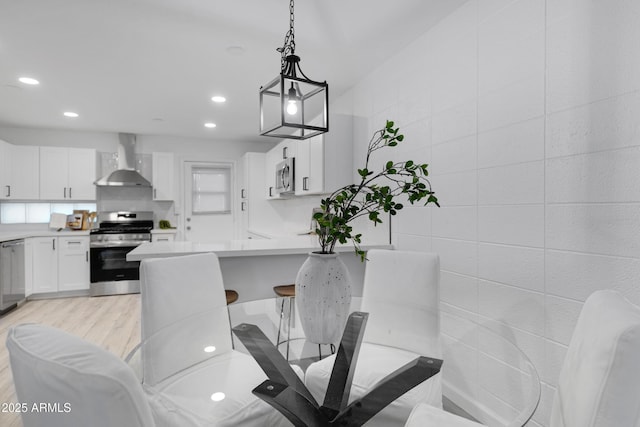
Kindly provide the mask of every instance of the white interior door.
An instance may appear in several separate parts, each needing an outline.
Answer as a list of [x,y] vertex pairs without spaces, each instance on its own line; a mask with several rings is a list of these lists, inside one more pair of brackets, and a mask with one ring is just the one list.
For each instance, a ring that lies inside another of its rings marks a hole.
[[184,161],[184,183],[185,187],[184,196],[184,235],[186,240],[197,242],[211,242],[234,239],[234,218],[232,194],[233,188],[233,172],[231,163],[198,162]]

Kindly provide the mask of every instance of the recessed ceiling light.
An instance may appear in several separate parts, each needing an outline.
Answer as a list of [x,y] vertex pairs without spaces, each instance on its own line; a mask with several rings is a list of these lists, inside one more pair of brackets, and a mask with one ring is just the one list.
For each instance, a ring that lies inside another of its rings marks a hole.
[[63,115],[70,118],[76,118],[80,116],[77,113],[73,112],[64,112]]
[[226,48],[226,51],[229,55],[234,56],[239,56],[243,54],[244,54],[245,50],[242,46],[230,46]]
[[222,96],[214,96],[210,99],[214,102],[217,103],[222,103],[226,102],[226,98]]
[[216,126],[216,124],[214,123],[208,122],[210,123],[205,123],[204,126],[208,128],[215,128]]
[[222,392],[216,392],[211,395],[211,400],[214,401],[222,401],[226,397],[224,393]]
[[205,348],[204,346],[204,351],[208,353],[210,353],[215,352],[216,348],[215,346],[206,346]]
[[27,77],[20,77],[19,80],[22,83],[30,85],[38,85],[40,82],[37,80],[33,78]]

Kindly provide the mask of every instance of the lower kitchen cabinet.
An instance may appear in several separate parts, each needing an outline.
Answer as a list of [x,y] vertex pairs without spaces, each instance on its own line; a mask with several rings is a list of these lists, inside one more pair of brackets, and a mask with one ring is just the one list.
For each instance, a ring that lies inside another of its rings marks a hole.
[[79,290],[89,289],[90,278],[89,255],[89,236],[80,236],[76,237],[58,237],[59,246],[58,259],[58,291]]
[[33,264],[32,284],[33,294],[77,290],[88,290],[90,281],[89,252],[89,236],[70,236],[68,237],[38,237],[30,239],[32,246],[33,256],[32,260]]

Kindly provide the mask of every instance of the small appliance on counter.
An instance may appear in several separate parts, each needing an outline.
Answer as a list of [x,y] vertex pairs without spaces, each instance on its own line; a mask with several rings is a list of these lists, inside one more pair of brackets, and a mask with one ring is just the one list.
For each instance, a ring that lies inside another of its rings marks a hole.
[[153,212],[102,212],[98,213],[99,227],[90,230],[90,296],[96,296],[135,293],[140,293],[139,274],[139,261],[126,261],[126,254],[143,243],[151,241],[151,231],[153,227]]

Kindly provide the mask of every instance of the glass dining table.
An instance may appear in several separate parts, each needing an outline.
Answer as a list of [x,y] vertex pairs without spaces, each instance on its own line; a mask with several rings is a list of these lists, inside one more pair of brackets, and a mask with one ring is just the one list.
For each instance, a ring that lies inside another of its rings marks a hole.
[[[439,371],[441,375],[443,409],[447,411],[490,427],[522,427],[530,420],[538,404],[540,396],[540,381],[535,368],[525,353],[501,333],[485,326],[472,317],[453,311],[442,310],[440,314],[440,342],[437,354],[423,354],[420,358],[424,363],[433,365],[414,366],[404,379],[424,375],[424,380]],[[294,301],[287,298],[272,298],[260,300],[233,303],[228,306],[229,319],[234,332],[230,331],[235,350],[250,354],[256,359],[270,379],[278,376],[277,367],[295,365],[298,376],[303,376],[303,372],[313,363],[334,353],[338,353],[337,361],[345,348],[338,343],[331,345],[320,345],[308,341],[301,326]],[[278,409],[274,402],[268,402],[268,381],[263,384],[255,384],[254,393]],[[361,299],[354,297],[350,306],[356,326],[362,317],[360,310]],[[126,358],[135,371],[141,372],[139,347]],[[385,314],[373,313],[364,313],[365,318],[361,328],[366,329],[366,317]],[[261,391],[267,394],[267,398],[260,396],[259,386],[267,387]],[[354,343],[359,340],[354,338],[350,341]],[[435,365],[437,370],[430,370]]]
[[[442,377],[444,410],[488,426],[522,427],[530,420],[539,402],[540,394],[540,382],[536,369],[525,353],[515,344],[496,331],[485,326],[473,318],[463,316],[453,311],[442,311],[440,315],[441,327],[441,352],[437,354],[426,354],[422,356],[442,358],[440,370]],[[249,324],[257,326],[264,335],[279,351],[283,358],[305,370],[311,364],[339,350],[337,345],[318,345],[307,340],[298,317],[295,302],[286,298],[273,298],[232,304],[228,308],[232,327]],[[235,350],[249,352],[238,337],[234,336]],[[351,312],[358,312],[361,304],[361,298],[352,298]]]

